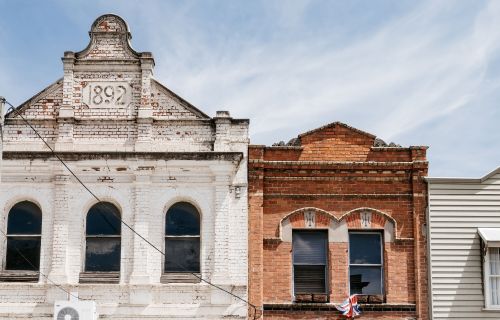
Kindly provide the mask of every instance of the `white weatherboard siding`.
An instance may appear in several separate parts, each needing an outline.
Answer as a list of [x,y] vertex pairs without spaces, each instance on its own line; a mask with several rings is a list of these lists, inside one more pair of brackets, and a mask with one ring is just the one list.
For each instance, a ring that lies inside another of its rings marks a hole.
[[433,319],[500,319],[500,311],[485,310],[485,305],[483,289],[482,266],[478,228],[500,228],[500,168],[480,179],[463,179],[429,178],[429,210],[430,252],[431,298]]

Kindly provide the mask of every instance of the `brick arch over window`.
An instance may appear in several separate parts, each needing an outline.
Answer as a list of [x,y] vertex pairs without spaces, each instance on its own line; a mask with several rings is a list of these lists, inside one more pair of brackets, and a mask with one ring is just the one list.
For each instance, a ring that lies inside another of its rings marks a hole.
[[340,217],[339,222],[346,225],[347,229],[376,230],[384,230],[384,242],[392,242],[396,239],[400,239],[397,236],[397,221],[386,213],[376,209],[367,207],[361,207],[349,211]]
[[339,222],[337,218],[327,211],[313,207],[305,207],[296,210],[288,214],[281,219],[279,226],[279,236],[282,241],[287,242],[292,242],[292,229],[326,229],[334,231],[338,228]]
[[[399,239],[396,232],[397,228],[397,221],[386,213],[374,208],[362,207],[351,210],[344,214],[339,218],[324,210],[313,207],[304,207],[291,212],[282,218],[279,225],[279,236],[282,242],[292,242],[292,229],[329,229],[329,242],[348,242],[348,229],[384,230],[384,242],[392,242],[396,239]],[[362,224],[363,220],[366,223]]]

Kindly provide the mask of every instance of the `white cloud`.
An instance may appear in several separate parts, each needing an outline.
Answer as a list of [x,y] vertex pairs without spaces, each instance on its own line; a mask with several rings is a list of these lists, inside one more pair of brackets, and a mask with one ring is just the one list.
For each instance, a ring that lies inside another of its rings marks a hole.
[[[147,6],[130,2],[98,2],[91,5],[83,2],[76,5],[60,1],[58,5],[72,23],[87,31],[96,15],[111,11],[124,16],[132,30],[134,47],[139,51],[152,51],[156,60],[156,78],[210,115],[221,109],[230,110],[233,116],[251,119],[252,143],[270,143],[291,138],[300,133],[333,121],[341,121],[395,142],[430,145],[434,159],[443,169],[449,159],[459,159],[461,150],[445,147],[455,142],[447,134],[452,130],[463,130],[463,117],[457,116],[466,109],[470,118],[485,114],[494,107],[492,101],[500,101],[498,90],[488,90],[500,83],[498,71],[492,70],[492,64],[500,65],[500,1],[466,2],[429,0],[401,6],[395,11],[388,5],[358,7],[304,0],[285,5],[280,1],[253,2],[243,5],[237,2],[149,2]],[[491,156],[491,146],[480,140],[474,152]],[[17,89],[2,72],[0,76],[0,89],[7,86],[10,93]],[[345,16],[342,21],[336,21],[334,10],[340,8]],[[11,75],[16,71],[3,66],[0,58],[0,69]],[[487,140],[491,135],[482,134],[473,138]],[[87,44],[82,42],[81,47],[67,49],[79,50]],[[364,13],[365,7],[377,11]],[[494,120],[480,118],[477,122]],[[486,91],[489,99],[482,99]],[[375,17],[376,23],[371,23],[371,17]]]
[[[251,38],[224,39],[224,35],[207,35],[203,27],[190,17],[192,8],[188,6],[169,15],[169,21],[161,21],[160,14],[149,23],[156,25],[150,36],[157,60],[157,77],[178,92],[212,115],[216,109],[227,108],[236,116],[252,118],[251,134],[266,143],[291,137],[275,134],[281,131],[298,132],[336,120],[348,121],[384,138],[391,138],[444,114],[453,112],[470,101],[483,81],[484,73],[490,59],[497,54],[500,37],[499,2],[491,2],[476,14],[465,26],[458,30],[456,25],[450,22],[450,7],[457,3],[428,1],[404,16],[390,21],[354,43],[348,43],[344,46],[330,42],[337,36],[325,34],[293,43],[280,41],[279,37],[267,42],[261,42]],[[291,8],[284,7],[279,20],[289,26],[301,23],[300,16],[308,5]]]

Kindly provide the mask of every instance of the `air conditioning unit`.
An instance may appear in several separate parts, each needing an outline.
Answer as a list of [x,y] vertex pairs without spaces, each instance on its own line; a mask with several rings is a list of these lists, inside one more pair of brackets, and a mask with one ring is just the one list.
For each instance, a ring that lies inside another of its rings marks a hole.
[[54,305],[54,315],[53,320],[97,320],[96,306],[94,301],[83,301],[56,301]]

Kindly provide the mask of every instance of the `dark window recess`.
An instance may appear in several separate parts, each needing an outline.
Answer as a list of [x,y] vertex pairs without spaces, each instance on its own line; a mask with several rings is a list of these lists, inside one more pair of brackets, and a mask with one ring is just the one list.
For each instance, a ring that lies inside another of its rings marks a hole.
[[87,216],[86,231],[87,236],[119,235],[121,234],[121,228],[120,213],[118,209],[112,204],[108,202],[100,202],[91,207],[89,211]]
[[166,215],[165,236],[165,257],[164,272],[192,272],[196,273],[200,272],[200,216],[197,209],[191,204],[185,202],[181,202],[173,205],[168,211]]
[[41,236],[42,214],[40,208],[33,203],[28,201],[23,201],[15,205],[10,211],[8,216],[7,231],[7,244],[6,261],[5,270],[13,270],[39,271],[40,258]]
[[9,236],[7,239],[7,253],[6,270],[26,270],[37,271],[39,270],[40,250],[40,237],[25,237],[19,236],[13,237]]
[[327,232],[323,231],[293,231],[293,263],[294,285],[294,291],[295,295],[312,294],[327,294],[327,251],[328,241]]
[[382,251],[382,238],[380,233],[371,233],[351,232],[349,236],[350,288],[350,294],[375,295],[379,295],[383,294],[383,274]]
[[113,204],[106,202],[100,202],[93,206],[89,211],[87,216],[86,233],[85,272],[111,272],[120,270],[121,244],[121,229],[120,212]]
[[196,208],[192,205],[188,203],[184,202],[180,202],[175,204],[168,210],[166,218],[166,223],[165,234],[171,236],[176,236],[191,235],[195,236],[200,234],[200,217],[198,212]]
[[200,243],[199,238],[180,238],[176,237],[174,238],[166,238],[165,242],[166,256],[171,258],[165,261],[165,272],[200,272]]
[[10,210],[8,220],[8,225],[7,229],[9,234],[20,234],[29,235],[34,234],[41,235],[42,215],[41,211],[38,206],[31,202],[27,201],[22,202],[18,203]]

